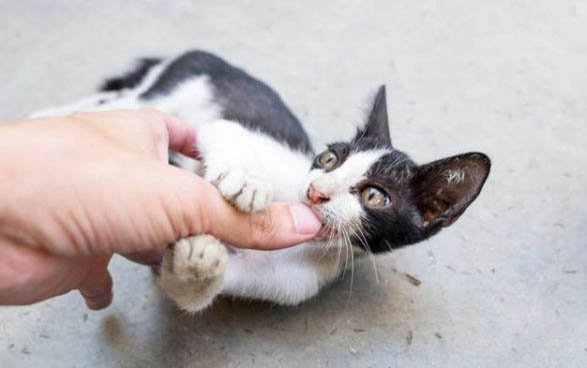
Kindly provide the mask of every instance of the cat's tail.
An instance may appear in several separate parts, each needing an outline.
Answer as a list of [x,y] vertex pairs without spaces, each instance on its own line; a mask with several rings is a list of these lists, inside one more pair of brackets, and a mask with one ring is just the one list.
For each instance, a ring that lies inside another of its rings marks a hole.
[[104,81],[99,90],[104,92],[113,91],[119,91],[123,89],[130,89],[139,85],[151,68],[160,63],[163,59],[150,57],[148,58],[142,58],[138,59],[133,68],[123,75],[107,79]]

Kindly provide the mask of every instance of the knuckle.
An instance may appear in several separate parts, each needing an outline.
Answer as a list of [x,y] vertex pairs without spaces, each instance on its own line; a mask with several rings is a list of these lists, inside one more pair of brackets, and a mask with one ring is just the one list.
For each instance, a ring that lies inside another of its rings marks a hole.
[[163,142],[167,142],[169,138],[168,135],[168,131],[165,124],[159,119],[149,119],[148,121],[148,125],[153,135],[157,142],[161,143]]
[[254,213],[250,217],[250,225],[252,240],[251,247],[257,248],[263,245],[268,239],[272,238],[275,231],[275,224],[270,213],[267,211],[259,211]]

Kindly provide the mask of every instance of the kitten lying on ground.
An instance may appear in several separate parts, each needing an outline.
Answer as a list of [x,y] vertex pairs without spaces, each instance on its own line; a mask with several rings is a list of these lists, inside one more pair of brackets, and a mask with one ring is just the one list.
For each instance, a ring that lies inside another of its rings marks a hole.
[[[73,104],[38,112],[36,116],[64,115],[74,111],[150,107],[178,116],[196,127],[198,136],[197,149],[203,158],[198,173],[216,186],[225,198],[241,211],[249,212],[261,210],[272,201],[305,201],[325,224],[314,241],[295,247],[271,252],[235,249],[209,235],[195,235],[179,241],[165,253],[157,281],[162,290],[184,310],[194,312],[204,309],[220,294],[271,301],[286,305],[295,305],[315,295],[324,286],[341,275],[348,263],[359,257],[385,252],[424,240],[455,221],[478,196],[490,171],[490,160],[483,153],[467,153],[418,166],[404,153],[393,148],[389,133],[384,85],[380,87],[367,120],[350,141],[330,143],[327,150],[315,156],[307,135],[300,123],[274,91],[245,72],[206,52],[192,51],[170,59],[142,59],[135,69],[123,76],[106,81],[100,93]],[[173,156],[174,163],[186,168],[190,166],[181,157]]]

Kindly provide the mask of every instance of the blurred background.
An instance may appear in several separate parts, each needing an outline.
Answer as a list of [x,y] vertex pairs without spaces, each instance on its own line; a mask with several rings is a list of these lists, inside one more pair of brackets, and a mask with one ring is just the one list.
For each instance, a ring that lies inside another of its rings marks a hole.
[[403,0],[355,1],[103,1],[5,0],[0,3],[0,121],[14,120],[41,108],[69,102],[92,93],[104,78],[120,72],[137,56],[172,55],[183,50],[197,48],[212,51],[271,85],[304,123],[318,149],[326,141],[349,136],[361,120],[377,86],[386,83],[393,143],[420,162],[472,150],[488,153],[494,165],[484,191],[458,223],[426,242],[377,259],[378,279],[369,261],[356,266],[352,286],[349,276],[299,308],[284,308],[262,303],[223,299],[201,316],[183,315],[155,289],[149,269],[116,258],[110,267],[116,285],[113,305],[101,312],[89,312],[76,292],[28,307],[0,307],[0,360],[2,367],[556,367],[587,367],[587,194],[587,2],[578,0],[414,1]]

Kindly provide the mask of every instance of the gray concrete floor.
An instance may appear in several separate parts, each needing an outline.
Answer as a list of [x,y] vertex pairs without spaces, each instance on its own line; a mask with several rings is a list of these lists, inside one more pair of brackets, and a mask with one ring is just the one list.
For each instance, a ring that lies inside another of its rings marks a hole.
[[[0,308],[0,366],[7,367],[587,367],[587,198],[585,192],[587,181],[587,2],[579,0],[471,1],[239,1],[160,2],[9,0],[0,3],[0,119],[10,121],[38,108],[66,102],[91,92],[104,76],[117,72],[137,55],[171,53],[194,47],[215,51],[273,85],[304,122],[318,144],[350,134],[378,84],[387,83],[393,141],[420,162],[469,150],[486,151],[494,161],[493,171],[480,198],[457,224],[428,242],[377,259],[378,285],[370,263],[359,264],[351,290],[349,277],[298,308],[282,308],[260,303],[223,300],[202,316],[184,316],[155,289],[148,269],[116,259],[111,266],[115,281],[115,299],[110,309],[90,313],[74,293],[28,307]],[[407,282],[403,272],[421,279],[420,287]]]

